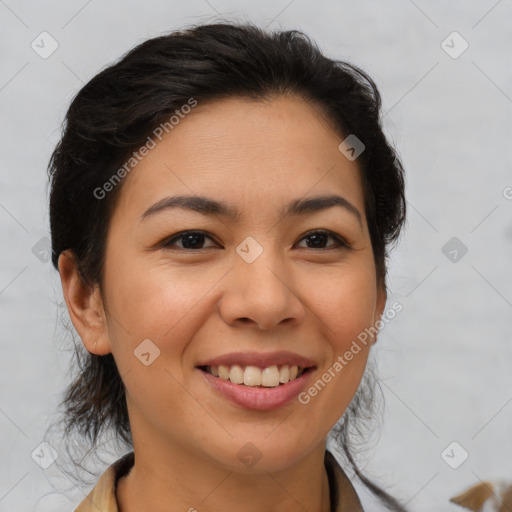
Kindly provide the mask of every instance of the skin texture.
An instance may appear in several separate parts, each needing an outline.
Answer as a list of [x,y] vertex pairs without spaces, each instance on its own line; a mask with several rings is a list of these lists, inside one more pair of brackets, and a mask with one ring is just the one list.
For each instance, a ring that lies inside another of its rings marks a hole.
[[[119,481],[117,495],[120,511],[219,510],[226,512],[329,511],[328,483],[323,461],[327,434],[343,414],[361,382],[371,344],[366,345],[306,406],[297,400],[272,411],[255,411],[233,404],[214,391],[195,366],[206,359],[236,351],[269,352],[286,349],[314,360],[317,368],[309,377],[308,388],[347,350],[360,333],[380,320],[386,302],[386,292],[378,287],[364,207],[363,191],[357,161],[349,161],[337,148],[342,139],[313,105],[296,96],[279,96],[263,102],[231,98],[198,105],[127,175],[111,222],[107,241],[103,289],[85,287],[78,277],[72,253],[65,250],[58,263],[65,298],[72,321],[88,351],[97,354],[113,354],[125,386],[136,461],[130,473]],[[178,194],[205,196],[228,203],[241,212],[236,220],[174,208],[141,218],[143,213],[162,198]],[[293,199],[339,193],[360,211],[362,222],[340,205],[302,216],[283,218],[279,211]],[[209,235],[188,250],[182,237],[166,248],[159,243],[184,230],[203,230]],[[263,248],[263,253],[250,265],[234,250],[249,235]],[[160,349],[160,356],[146,367],[133,353],[144,339],[149,339]],[[350,248],[339,247],[330,235],[318,249],[305,232],[316,229],[330,230],[350,244]],[[251,468],[240,461],[236,453],[250,441],[262,455]]]

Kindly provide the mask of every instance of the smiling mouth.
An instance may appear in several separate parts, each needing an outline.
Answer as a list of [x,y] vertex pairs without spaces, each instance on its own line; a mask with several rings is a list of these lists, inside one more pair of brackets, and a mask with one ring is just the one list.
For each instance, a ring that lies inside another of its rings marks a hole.
[[304,368],[299,366],[287,365],[274,365],[263,368],[249,365],[240,365],[234,364],[232,365],[206,366],[199,366],[198,368],[203,371],[220,379],[244,386],[266,388],[278,387],[286,384],[298,378],[307,372],[313,370],[313,367]]

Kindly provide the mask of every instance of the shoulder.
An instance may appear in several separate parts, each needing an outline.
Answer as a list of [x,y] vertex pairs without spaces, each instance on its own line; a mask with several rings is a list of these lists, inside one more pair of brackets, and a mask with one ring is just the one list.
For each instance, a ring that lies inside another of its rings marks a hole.
[[96,512],[100,510],[103,512],[118,512],[115,492],[118,479],[129,471],[134,463],[134,452],[131,451],[117,460],[106,469],[94,487],[83,501],[79,505],[74,512]]

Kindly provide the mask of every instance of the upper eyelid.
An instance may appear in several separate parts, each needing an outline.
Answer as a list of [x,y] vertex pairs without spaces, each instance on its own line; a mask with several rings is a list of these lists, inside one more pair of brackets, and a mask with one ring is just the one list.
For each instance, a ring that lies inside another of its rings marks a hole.
[[[334,248],[339,247],[348,249],[352,247],[351,243],[344,237],[330,230],[319,228],[316,229],[313,229],[308,231],[302,235],[299,241],[301,241],[309,236],[316,234],[323,234],[327,236],[331,236],[336,242]],[[310,249],[312,248],[307,248]]]

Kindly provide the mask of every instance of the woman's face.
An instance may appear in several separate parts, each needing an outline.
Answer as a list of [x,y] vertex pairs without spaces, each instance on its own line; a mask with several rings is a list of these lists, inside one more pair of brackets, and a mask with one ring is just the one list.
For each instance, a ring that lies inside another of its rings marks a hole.
[[[360,333],[377,322],[384,308],[385,293],[378,289],[357,161],[350,161],[338,149],[341,140],[315,108],[296,97],[279,97],[265,102],[230,99],[199,105],[166,135],[126,177],[109,229],[104,270],[103,296],[107,322],[105,341],[96,348],[98,353],[112,352],[125,385],[134,445],[156,443],[161,449],[184,453],[233,470],[244,471],[248,466],[246,455],[257,461],[252,471],[272,471],[289,466],[321,444],[350,403],[363,375],[370,345],[359,344],[360,350],[349,362],[344,356]],[[232,383],[205,372],[200,366],[217,366],[224,361],[234,380],[245,378],[249,385]],[[286,363],[310,368],[297,380],[278,385],[276,379],[286,380]],[[309,200],[326,196],[341,196],[340,203],[316,208]],[[252,387],[261,374],[269,387]],[[172,206],[170,199],[179,196],[188,197]],[[215,202],[215,206],[205,206],[202,198]],[[333,369],[340,356],[346,363]],[[320,379],[315,392],[307,392]]]

